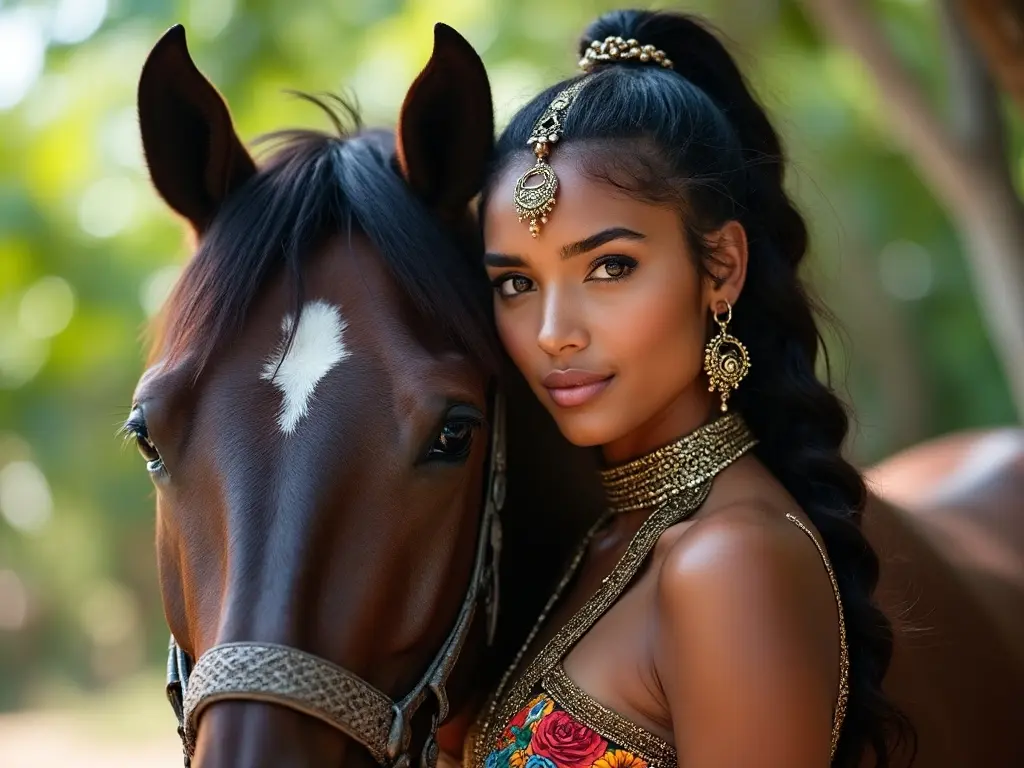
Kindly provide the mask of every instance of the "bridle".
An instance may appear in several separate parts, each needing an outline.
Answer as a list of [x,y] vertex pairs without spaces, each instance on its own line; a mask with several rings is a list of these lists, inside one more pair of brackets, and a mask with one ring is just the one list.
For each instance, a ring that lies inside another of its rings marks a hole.
[[420,768],[434,768],[438,755],[436,732],[450,710],[445,688],[468,634],[480,600],[486,612],[488,644],[493,641],[498,612],[498,563],[501,545],[500,513],[506,494],[505,409],[500,391],[495,393],[494,401],[488,477],[472,575],[456,623],[427,670],[408,695],[396,702],[356,675],[320,657],[290,647],[266,643],[228,643],[215,646],[203,653],[195,664],[171,635],[167,675],[167,694],[178,720],[186,768],[194,755],[199,716],[212,703],[225,700],[251,700],[279,704],[320,719],[363,745],[382,768],[409,768],[413,718],[430,693],[436,699],[438,711],[431,718],[430,732],[420,756]]

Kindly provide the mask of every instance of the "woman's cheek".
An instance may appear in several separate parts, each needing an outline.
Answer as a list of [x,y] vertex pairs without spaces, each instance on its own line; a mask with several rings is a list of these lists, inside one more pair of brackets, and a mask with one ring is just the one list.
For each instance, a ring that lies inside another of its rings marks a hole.
[[529,353],[529,339],[530,335],[529,320],[525,312],[513,312],[504,303],[502,299],[495,299],[495,310],[496,324],[500,341],[511,358],[518,368],[525,369]]
[[636,377],[645,390],[652,393],[663,387],[686,388],[698,374],[703,362],[703,342],[700,311],[697,305],[686,300],[686,285],[679,285],[678,278],[674,284],[666,280],[658,285],[645,285],[645,290],[630,297],[630,301],[620,303],[616,310],[601,316],[601,343],[619,370]]
[[675,297],[666,295],[665,286],[653,284],[648,280],[641,285],[629,286],[604,307],[602,312],[594,312],[592,316],[599,330],[594,335],[602,340],[602,346],[624,363],[631,358],[642,361],[648,359],[650,355],[667,352],[671,345],[672,337],[678,337],[683,321],[682,303]]

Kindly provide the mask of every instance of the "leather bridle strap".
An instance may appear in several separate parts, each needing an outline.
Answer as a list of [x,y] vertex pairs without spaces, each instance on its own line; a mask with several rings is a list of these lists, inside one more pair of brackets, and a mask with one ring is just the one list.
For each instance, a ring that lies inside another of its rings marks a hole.
[[186,767],[195,753],[199,716],[208,705],[225,700],[253,700],[283,705],[324,721],[363,745],[381,766],[405,768],[411,763],[408,752],[412,737],[411,720],[429,693],[434,694],[438,710],[431,722],[431,730],[421,756],[421,767],[434,768],[437,758],[436,729],[450,711],[445,686],[467,638],[479,601],[486,603],[488,643],[493,640],[498,608],[498,562],[501,544],[500,511],[505,501],[506,475],[504,406],[500,392],[495,394],[487,491],[469,586],[454,626],[444,644],[412,691],[397,703],[358,676],[326,660],[294,648],[268,643],[225,643],[207,650],[190,671],[189,660],[172,637],[168,670],[168,694],[179,720]]
[[204,708],[218,701],[237,699],[261,701],[284,705],[326,722],[364,745],[379,763],[387,762],[386,748],[392,719],[392,702],[389,697],[361,679],[328,661],[296,649],[274,644],[254,643],[227,643],[212,648],[201,656],[191,674],[184,704],[184,729],[187,742],[194,749],[198,719]]

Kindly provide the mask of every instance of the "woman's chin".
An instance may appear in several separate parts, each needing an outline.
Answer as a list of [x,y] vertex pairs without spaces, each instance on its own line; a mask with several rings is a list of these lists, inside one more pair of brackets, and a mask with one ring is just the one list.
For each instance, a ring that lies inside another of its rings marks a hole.
[[565,439],[573,445],[580,448],[597,447],[607,444],[610,440],[611,433],[605,420],[601,419],[598,414],[573,413],[559,412],[561,409],[553,409],[552,414],[561,433]]

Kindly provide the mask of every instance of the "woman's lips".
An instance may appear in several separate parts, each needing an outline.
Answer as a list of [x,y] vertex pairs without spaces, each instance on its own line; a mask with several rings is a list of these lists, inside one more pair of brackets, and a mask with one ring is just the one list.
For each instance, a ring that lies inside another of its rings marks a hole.
[[570,369],[559,371],[553,371],[543,378],[542,384],[548,391],[551,398],[559,407],[573,407],[582,405],[595,397],[607,387],[613,378],[613,374],[601,374],[583,370]]

